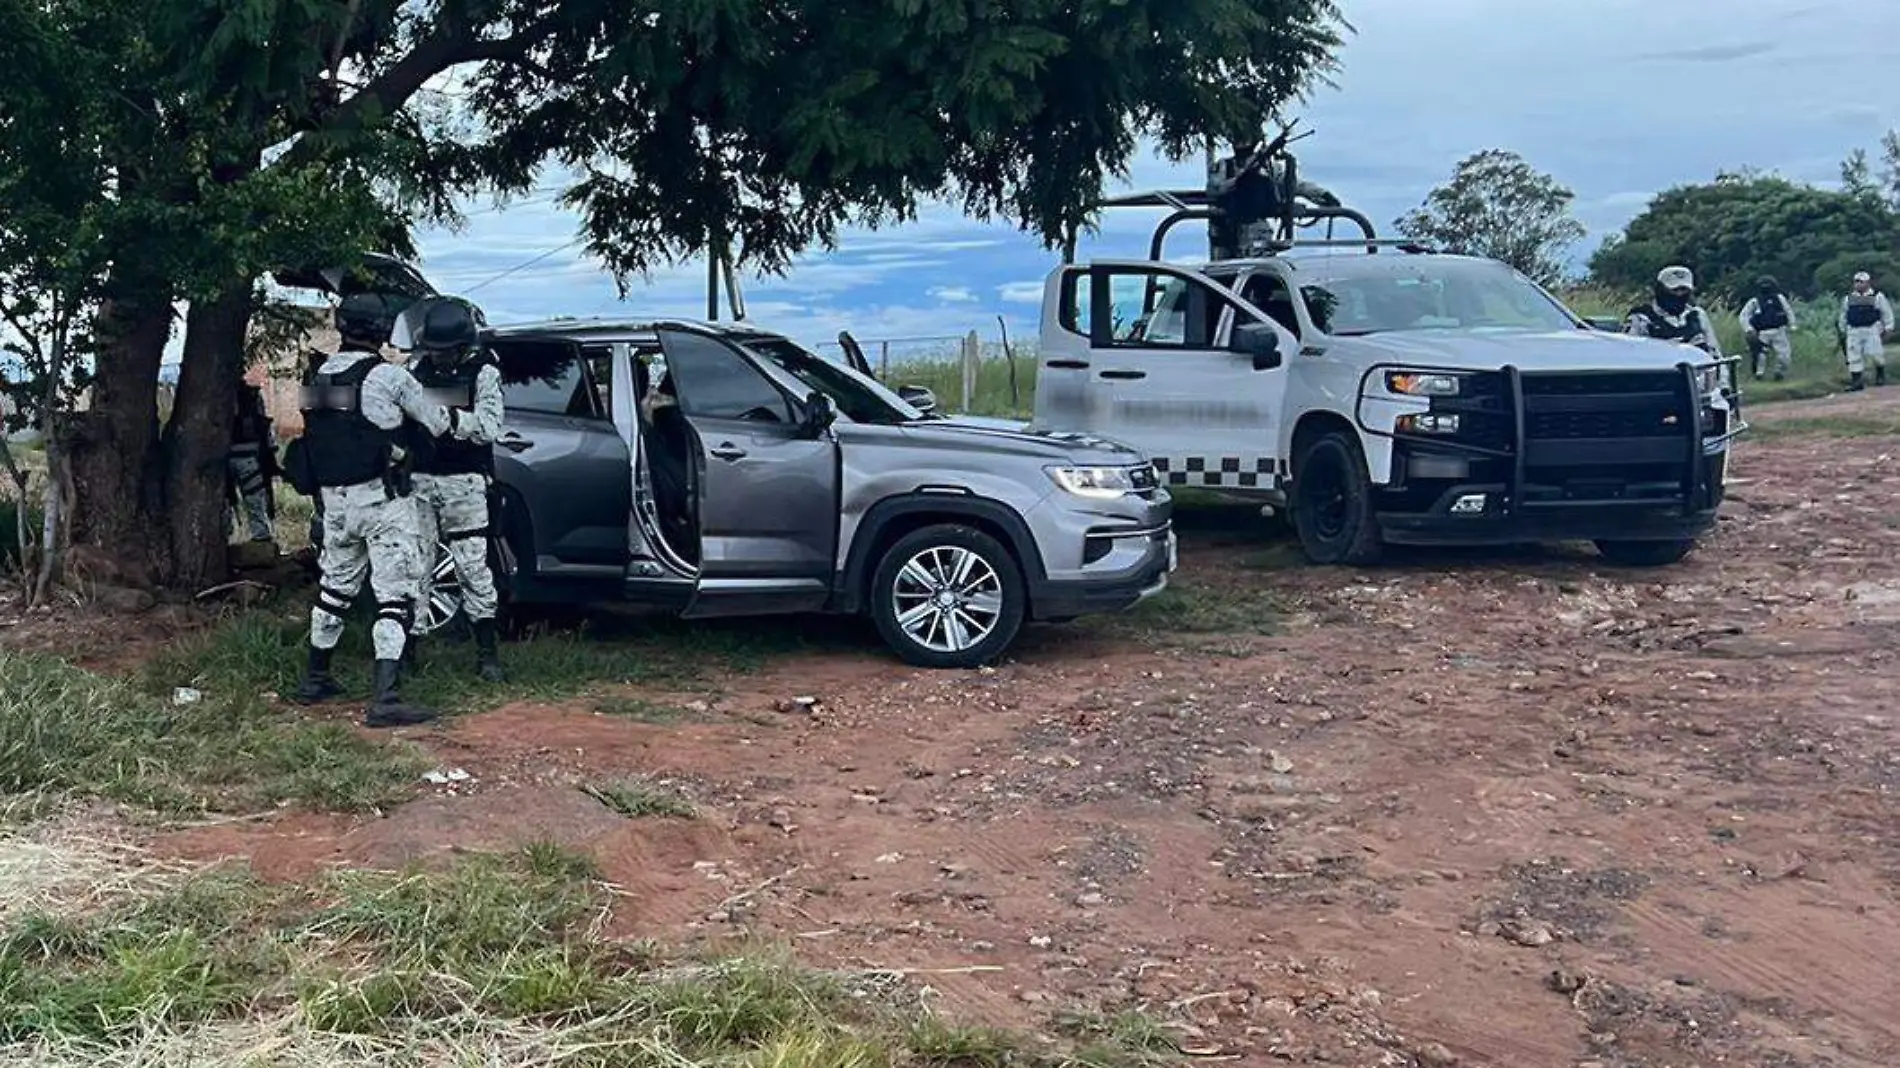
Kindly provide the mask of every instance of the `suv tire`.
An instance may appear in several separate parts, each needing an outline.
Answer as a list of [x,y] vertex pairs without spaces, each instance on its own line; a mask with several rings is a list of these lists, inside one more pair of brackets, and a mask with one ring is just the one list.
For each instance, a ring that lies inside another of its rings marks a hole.
[[1014,640],[1027,613],[1027,587],[1019,566],[1005,545],[983,531],[960,524],[936,524],[909,533],[886,549],[876,568],[870,591],[870,614],[883,640],[908,664],[931,668],[975,668],[996,659]]
[[1696,544],[1693,539],[1682,539],[1651,541],[1630,541],[1600,539],[1594,543],[1602,557],[1611,564],[1622,567],[1649,568],[1672,565],[1686,557]]
[[1323,565],[1357,565],[1375,562],[1383,549],[1374,510],[1372,490],[1361,448],[1352,434],[1333,430],[1313,440],[1295,457],[1291,498],[1292,519],[1304,552],[1313,562]]

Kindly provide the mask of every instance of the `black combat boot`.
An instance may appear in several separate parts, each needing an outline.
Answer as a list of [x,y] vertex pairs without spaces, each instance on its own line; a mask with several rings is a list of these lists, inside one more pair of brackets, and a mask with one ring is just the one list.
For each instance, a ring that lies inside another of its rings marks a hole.
[[496,621],[490,618],[470,620],[470,624],[477,650],[477,674],[483,681],[496,684],[506,681],[506,676],[498,657],[498,638]]
[[374,695],[365,715],[365,725],[374,728],[381,728],[418,725],[437,719],[438,713],[434,710],[406,703],[399,694],[398,688],[401,672],[401,660],[379,660],[374,665]]
[[1850,375],[1850,382],[1846,390],[1851,392],[1865,390],[1864,372],[1852,372]]
[[1886,368],[1885,365],[1876,365],[1875,372],[1874,385],[1879,386],[1883,386],[1887,384]]
[[341,696],[344,691],[331,674],[331,665],[334,649],[322,649],[310,644],[305,676],[298,688],[291,696],[293,701],[306,705],[318,704]]

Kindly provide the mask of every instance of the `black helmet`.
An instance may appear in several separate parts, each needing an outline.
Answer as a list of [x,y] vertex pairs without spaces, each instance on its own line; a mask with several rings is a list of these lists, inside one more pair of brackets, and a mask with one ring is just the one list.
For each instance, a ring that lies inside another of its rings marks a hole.
[[1757,279],[1757,287],[1760,292],[1767,293],[1774,293],[1779,292],[1779,287],[1778,282],[1774,276],[1764,274]]
[[486,326],[485,317],[479,308],[464,298],[450,296],[429,297],[417,302],[404,311],[394,329],[394,342],[398,348],[410,349],[418,353],[428,352],[439,353],[468,351],[479,345],[481,331]]
[[335,310],[335,326],[342,340],[379,348],[390,340],[400,306],[386,295],[375,293],[356,293],[343,297]]

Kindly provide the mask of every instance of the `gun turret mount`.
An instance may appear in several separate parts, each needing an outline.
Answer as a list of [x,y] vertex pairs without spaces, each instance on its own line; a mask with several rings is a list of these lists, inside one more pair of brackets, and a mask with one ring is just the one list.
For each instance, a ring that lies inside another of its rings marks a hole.
[[[1166,237],[1175,225],[1193,219],[1208,220],[1209,258],[1215,261],[1271,254],[1298,246],[1362,247],[1373,253],[1382,245],[1404,243],[1379,239],[1368,216],[1343,204],[1331,191],[1299,179],[1297,161],[1287,146],[1311,133],[1293,134],[1295,123],[1290,123],[1263,145],[1256,142],[1237,144],[1233,154],[1210,161],[1204,190],[1172,190],[1131,195],[1103,200],[1101,207],[1173,208],[1173,212],[1158,224],[1151,241],[1151,258],[1161,260]],[[1331,240],[1331,225],[1340,219],[1352,223],[1364,236],[1360,239]],[[1328,239],[1321,241],[1299,240],[1299,232],[1327,223]]]

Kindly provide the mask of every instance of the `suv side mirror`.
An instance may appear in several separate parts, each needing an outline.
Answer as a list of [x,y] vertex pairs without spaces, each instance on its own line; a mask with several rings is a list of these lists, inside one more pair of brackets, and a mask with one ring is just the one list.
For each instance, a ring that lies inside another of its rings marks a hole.
[[1271,325],[1263,323],[1240,324],[1234,329],[1231,344],[1233,351],[1251,357],[1253,370],[1262,371],[1278,368],[1282,362],[1278,335]]
[[838,413],[834,402],[830,396],[813,390],[807,396],[799,429],[802,436],[809,438],[817,438],[832,426],[836,419]]
[[902,399],[918,410],[927,414],[936,410],[938,403],[933,391],[926,387],[912,385],[900,386],[897,392]]

